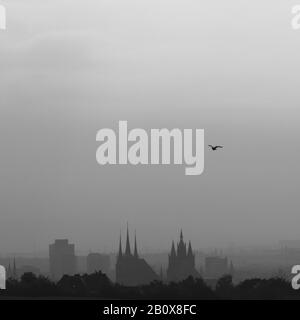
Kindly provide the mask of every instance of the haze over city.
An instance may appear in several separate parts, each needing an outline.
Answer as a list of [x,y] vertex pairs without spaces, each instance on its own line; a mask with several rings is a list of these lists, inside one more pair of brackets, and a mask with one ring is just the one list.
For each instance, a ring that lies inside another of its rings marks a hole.
[[[56,0],[44,2],[36,0],[2,0],[7,9],[7,30],[0,33],[0,140],[1,146],[0,169],[0,254],[47,252],[49,244],[58,238],[69,238],[79,252],[97,251],[117,252],[120,228],[124,234],[127,220],[132,231],[136,229],[141,253],[167,252],[182,228],[187,239],[192,241],[194,249],[235,246],[273,245],[284,239],[299,239],[299,115],[300,33],[290,28],[290,9],[294,1],[263,0],[254,2],[234,0],[181,1],[177,0],[129,1]],[[217,152],[206,149],[204,174],[198,176],[184,176],[182,166],[99,166],[96,161],[96,132],[102,128],[117,128],[118,120],[128,120],[128,128],[205,128],[205,144],[221,144],[225,147]]]

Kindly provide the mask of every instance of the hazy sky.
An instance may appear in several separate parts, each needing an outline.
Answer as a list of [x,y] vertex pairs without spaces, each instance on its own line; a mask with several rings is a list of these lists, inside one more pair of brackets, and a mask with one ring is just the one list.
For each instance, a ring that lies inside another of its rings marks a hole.
[[[132,232],[135,228],[142,252],[170,249],[172,239],[177,240],[181,226],[186,239],[191,239],[194,248],[217,246],[272,243],[282,239],[300,239],[299,191],[300,181],[299,107],[300,97],[300,32],[290,28],[291,8],[298,1],[280,0],[104,0],[0,0],[7,8],[7,31],[0,33],[0,253],[46,251],[48,244],[56,238],[69,238],[79,251],[92,250],[116,251],[120,229],[124,231],[128,220]],[[117,128],[118,120],[129,120],[129,128],[204,128],[206,144],[223,144],[223,151],[213,153],[206,149],[204,174],[200,176],[184,176],[184,166],[121,166],[101,167],[97,164],[95,156],[98,145],[95,140],[97,130],[104,127]]]

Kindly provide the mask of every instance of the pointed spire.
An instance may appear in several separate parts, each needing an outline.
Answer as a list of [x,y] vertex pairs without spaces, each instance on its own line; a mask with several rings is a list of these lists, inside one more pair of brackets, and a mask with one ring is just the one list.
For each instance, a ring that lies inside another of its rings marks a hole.
[[118,258],[121,258],[122,256],[122,243],[121,234],[121,230],[120,232],[119,245],[119,249]]
[[180,240],[178,244],[177,245],[177,255],[182,258],[186,256],[187,252],[186,254],[186,243],[184,243],[183,238],[183,233],[181,228],[180,235]]
[[174,241],[172,241],[171,255],[171,257],[172,257],[176,256],[175,245],[174,246]]
[[11,278],[12,275],[10,261],[9,263],[7,275],[7,278]]
[[135,236],[134,251],[134,257],[137,258],[138,258],[137,246],[136,235],[136,230],[135,232]]
[[126,242],[125,255],[130,256],[131,254],[130,244],[129,237],[128,222],[127,223],[127,237]]

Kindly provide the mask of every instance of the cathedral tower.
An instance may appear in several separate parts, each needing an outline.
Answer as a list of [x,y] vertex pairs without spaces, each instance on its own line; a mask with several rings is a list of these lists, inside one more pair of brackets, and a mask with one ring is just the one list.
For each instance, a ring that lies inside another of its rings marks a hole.
[[200,275],[195,268],[195,256],[192,250],[191,242],[190,242],[187,250],[186,244],[183,239],[183,233],[181,229],[180,234],[180,239],[177,245],[177,253],[175,250],[174,240],[172,243],[171,251],[169,255],[169,263],[167,271],[167,275],[168,281],[178,281],[183,280],[190,276],[192,276],[196,278],[201,276]]

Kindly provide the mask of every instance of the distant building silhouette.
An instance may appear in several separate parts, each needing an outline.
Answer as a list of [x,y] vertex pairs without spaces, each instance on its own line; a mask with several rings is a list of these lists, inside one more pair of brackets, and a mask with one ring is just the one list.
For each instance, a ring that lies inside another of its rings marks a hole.
[[68,239],[58,239],[52,244],[50,244],[49,248],[50,270],[51,277],[56,280],[58,280],[64,275],[72,275],[76,273],[76,264],[75,249],[74,244],[69,244]]
[[228,258],[215,255],[214,256],[210,256],[205,258],[205,278],[210,279],[216,279],[221,277],[226,274],[231,274],[232,276],[234,272],[234,268],[232,262],[228,263]]
[[191,243],[190,241],[187,250],[186,244],[183,240],[183,235],[181,229],[180,236],[180,240],[177,246],[177,253],[175,249],[174,241],[172,242],[172,246],[171,251],[169,255],[169,262],[167,272],[167,280],[176,282],[177,281],[183,280],[190,276],[195,278],[199,278],[200,276],[195,267],[195,256],[192,250]]
[[117,257],[116,268],[116,282],[123,285],[130,286],[135,286],[144,284],[148,284],[153,281],[159,279],[158,275],[155,273],[145,260],[139,257],[137,247],[136,237],[135,235],[134,252],[135,253],[131,254],[130,242],[129,238],[128,225],[127,227],[127,235],[125,252],[122,251],[122,245],[121,236],[120,234],[119,247],[119,252]]
[[89,274],[93,273],[97,271],[100,271],[108,275],[108,274],[110,270],[110,256],[108,255],[97,253],[89,253],[87,257],[87,273]]

